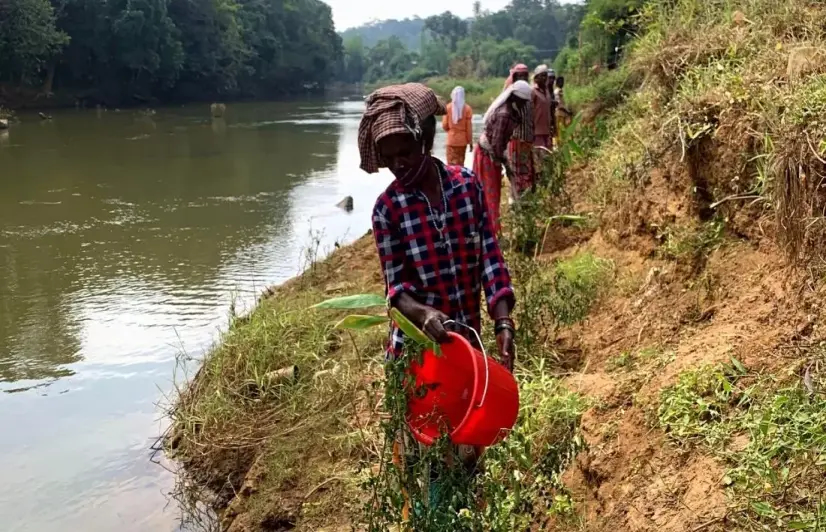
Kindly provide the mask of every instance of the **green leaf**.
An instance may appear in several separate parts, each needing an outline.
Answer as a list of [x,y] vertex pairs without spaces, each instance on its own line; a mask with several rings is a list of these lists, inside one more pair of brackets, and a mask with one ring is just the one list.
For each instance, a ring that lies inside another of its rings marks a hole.
[[806,522],[800,521],[790,521],[787,526],[788,530],[805,530],[811,528],[811,524]]
[[764,517],[768,517],[774,515],[774,511],[772,507],[766,502],[757,501],[751,503],[752,509],[759,515]]
[[735,369],[742,375],[748,374],[747,373],[747,371],[743,364],[737,359],[733,357],[731,357],[731,362]]
[[438,345],[436,344],[397,309],[392,307],[389,312],[390,317],[407,336],[416,342],[422,345],[433,348],[437,354],[441,354],[441,352]]
[[386,299],[382,296],[375,294],[358,294],[330,299],[314,305],[309,308],[328,309],[358,309],[382,306],[386,306]]
[[357,315],[349,315],[336,324],[335,329],[363,330],[374,326],[386,324],[387,322],[387,317],[383,316]]

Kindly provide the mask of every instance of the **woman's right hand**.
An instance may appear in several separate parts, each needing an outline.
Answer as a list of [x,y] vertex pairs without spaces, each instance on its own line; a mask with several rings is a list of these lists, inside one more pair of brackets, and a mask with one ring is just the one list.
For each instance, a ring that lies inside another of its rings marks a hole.
[[450,338],[444,324],[449,318],[446,314],[428,306],[424,306],[421,313],[421,319],[420,323],[422,331],[432,340],[437,343],[441,344],[450,342]]

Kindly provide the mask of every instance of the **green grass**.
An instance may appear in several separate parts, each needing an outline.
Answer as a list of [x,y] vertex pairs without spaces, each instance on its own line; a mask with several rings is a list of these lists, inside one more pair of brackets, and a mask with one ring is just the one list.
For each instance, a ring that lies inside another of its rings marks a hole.
[[484,114],[488,107],[498,95],[502,92],[504,84],[504,79],[500,78],[470,79],[460,79],[445,77],[437,77],[425,80],[424,83],[431,88],[441,97],[445,100],[449,102],[451,91],[457,86],[461,86],[465,89],[466,99],[466,103],[472,107],[475,114],[480,115]]
[[565,93],[566,104],[573,112],[577,112],[592,104],[597,104],[605,108],[612,108],[620,104],[630,92],[639,86],[640,81],[639,77],[631,77],[631,71],[623,64],[621,67],[594,77],[587,84],[579,85],[566,80]]
[[561,482],[561,475],[584,445],[579,430],[581,416],[591,404],[587,399],[569,390],[558,380],[550,376],[542,366],[528,374],[520,375],[520,416],[514,431],[504,443],[491,449],[486,458],[484,475],[482,485],[488,505],[483,514],[483,530],[507,531],[530,529],[532,524],[541,523],[551,517],[567,525],[567,530],[577,530],[582,524],[572,500]]
[[600,296],[610,287],[613,280],[614,265],[612,261],[600,258],[585,252],[552,264],[513,254],[509,261],[515,280],[518,304],[514,313],[518,324],[517,341],[525,355],[521,360],[532,364],[548,355],[553,356],[552,342],[559,328],[575,324],[585,319]]
[[579,322],[586,318],[598,297],[607,288],[613,273],[613,262],[597,257],[590,253],[585,252],[557,263],[554,272],[553,284],[554,288],[554,297],[551,302],[550,309],[558,322],[565,325],[571,325]]
[[688,226],[671,226],[666,229],[662,237],[663,242],[660,248],[660,253],[663,258],[694,264],[702,261],[712,251],[720,246],[723,241],[725,224],[720,221],[712,221],[701,224]]
[[[359,458],[369,451],[372,436],[354,426],[355,408],[370,410],[377,400],[365,397],[365,383],[379,370],[386,329],[355,332],[352,337],[333,329],[338,314],[308,308],[328,297],[319,286],[319,276],[314,284],[301,282],[262,301],[248,317],[234,319],[218,345],[207,356],[190,386],[180,389],[170,414],[172,426],[164,444],[168,454],[184,466],[175,496],[185,503],[184,510],[195,516],[198,509],[191,507],[203,487],[216,494],[218,501],[229,500],[241,490],[247,471],[256,463],[264,478],[244,504],[254,519],[265,520],[275,501],[291,492],[304,493],[335,475],[354,477]],[[314,519],[334,511],[342,515],[342,504],[358,498],[354,483],[337,482],[333,489],[314,495],[310,504],[291,516],[301,529],[315,530]],[[292,366],[299,368],[297,380],[275,379],[275,371]],[[322,274],[323,264],[305,275]]]
[[767,375],[751,375],[739,362],[690,370],[681,374],[676,384],[663,390],[657,412],[657,423],[675,443],[683,447],[701,447],[711,452],[726,464],[727,470],[722,482],[736,506],[732,519],[743,530],[781,529],[786,530],[823,530],[825,514],[822,496],[826,483],[821,472],[826,460],[826,397],[821,395],[826,379],[816,371],[824,357],[818,347],[810,358],[796,367],[804,368],[805,378],[795,377],[783,379]]

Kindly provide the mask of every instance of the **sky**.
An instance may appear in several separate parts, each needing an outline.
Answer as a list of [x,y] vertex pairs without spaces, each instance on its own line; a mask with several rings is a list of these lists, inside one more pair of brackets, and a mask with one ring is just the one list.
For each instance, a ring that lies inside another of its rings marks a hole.
[[[340,31],[375,20],[410,18],[417,15],[423,18],[449,10],[460,17],[468,17],[472,15],[473,0],[455,0],[448,2],[441,0],[418,0],[401,2],[389,0],[324,0],[332,9],[336,30]],[[508,4],[510,0],[481,0],[482,8],[493,11],[501,9]]]

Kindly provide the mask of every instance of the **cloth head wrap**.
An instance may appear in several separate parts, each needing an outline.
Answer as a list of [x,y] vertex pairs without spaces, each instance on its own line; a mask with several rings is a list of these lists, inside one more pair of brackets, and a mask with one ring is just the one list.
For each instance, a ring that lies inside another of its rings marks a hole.
[[503,91],[490,106],[484,116],[483,120],[486,123],[496,110],[506,103],[511,95],[515,95],[521,99],[526,100],[531,100],[532,90],[530,85],[522,79],[514,83]]
[[390,86],[376,90],[366,98],[367,108],[360,122],[358,134],[358,142],[361,161],[360,168],[369,173],[376,173],[379,168],[379,161],[377,143],[386,136],[401,133],[412,134],[417,140],[422,136],[421,121],[433,115],[445,113],[445,106],[440,103],[432,90],[421,84],[409,82],[409,84]]
[[455,125],[462,119],[465,102],[465,91],[463,87],[458,86],[453,89],[451,94],[452,110],[451,114],[452,121]]

